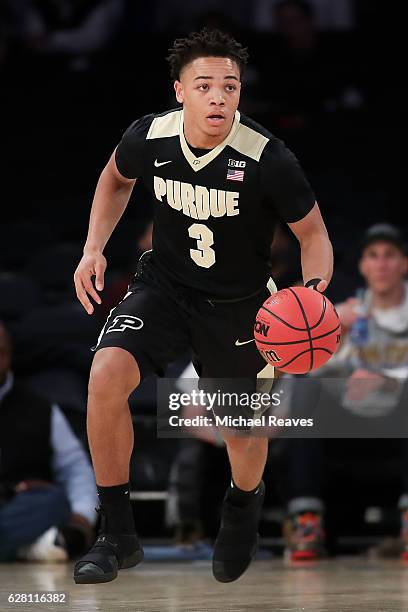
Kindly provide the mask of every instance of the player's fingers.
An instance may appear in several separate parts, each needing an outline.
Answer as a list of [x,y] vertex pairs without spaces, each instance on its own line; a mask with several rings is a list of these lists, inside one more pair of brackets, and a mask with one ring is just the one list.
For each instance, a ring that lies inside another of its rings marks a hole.
[[[308,284],[313,282],[309,281],[306,285],[309,289],[316,290],[322,293],[324,292],[328,285],[328,282],[325,280],[320,280],[318,283]],[[317,281],[319,279],[312,279]]]
[[93,314],[94,310],[94,309],[90,301],[87,296],[85,291],[84,291],[80,293],[77,293],[78,298],[84,308],[89,315]]
[[85,290],[89,296],[90,295],[99,305],[101,303],[101,299],[94,287],[92,283],[91,279],[86,279],[84,283],[83,283]]
[[94,309],[88,297],[84,287],[81,279],[77,279],[75,282],[76,292],[77,297],[80,302],[88,314],[92,314],[94,310]]
[[326,290],[328,286],[328,282],[325,280],[321,280],[316,287],[317,291],[318,291],[322,293]]
[[101,263],[97,263],[95,267],[95,271],[96,277],[95,281],[97,290],[102,291],[104,287],[104,276],[105,266]]

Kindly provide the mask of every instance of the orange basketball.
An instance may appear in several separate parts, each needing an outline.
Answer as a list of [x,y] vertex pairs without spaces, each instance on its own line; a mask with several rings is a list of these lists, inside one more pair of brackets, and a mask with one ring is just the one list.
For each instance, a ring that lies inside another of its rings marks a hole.
[[266,361],[278,369],[293,374],[303,374],[316,369],[326,363],[336,351],[339,345],[341,332],[341,327],[338,315],[332,303],[322,294],[315,290],[303,287],[290,287],[272,294],[264,303],[258,311],[254,328],[254,335],[257,348]]

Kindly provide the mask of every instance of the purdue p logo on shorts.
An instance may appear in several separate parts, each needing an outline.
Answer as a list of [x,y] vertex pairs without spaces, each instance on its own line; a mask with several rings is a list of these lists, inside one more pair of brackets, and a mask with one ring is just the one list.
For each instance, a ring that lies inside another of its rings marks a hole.
[[140,318],[130,315],[117,315],[114,319],[112,323],[107,329],[104,333],[117,332],[122,332],[126,329],[140,330],[143,327],[144,323]]

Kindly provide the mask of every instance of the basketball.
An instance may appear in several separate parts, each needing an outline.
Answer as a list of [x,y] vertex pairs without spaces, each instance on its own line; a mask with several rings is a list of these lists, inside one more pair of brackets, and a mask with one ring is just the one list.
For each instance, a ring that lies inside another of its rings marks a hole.
[[309,288],[297,286],[281,290],[271,295],[264,303],[258,311],[254,328],[254,335],[257,348],[266,361],[281,371],[293,374],[302,374],[315,370],[325,364],[336,351],[339,345],[341,333],[341,327],[338,315],[332,303],[323,294]]

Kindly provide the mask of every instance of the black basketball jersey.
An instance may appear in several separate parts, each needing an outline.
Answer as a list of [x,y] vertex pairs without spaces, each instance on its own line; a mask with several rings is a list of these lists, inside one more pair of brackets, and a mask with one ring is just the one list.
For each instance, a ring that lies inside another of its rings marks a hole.
[[116,150],[116,163],[119,171],[124,177],[141,179],[151,194],[154,204],[153,259],[156,266],[174,282],[200,291],[212,297],[233,298],[248,295],[267,283],[269,272],[270,246],[278,219],[291,223],[302,219],[314,205],[315,197],[295,157],[282,142],[261,126],[237,112],[230,132],[222,143],[199,157],[187,143],[184,134],[182,108],[163,113],[147,115],[134,122],[126,131]]

